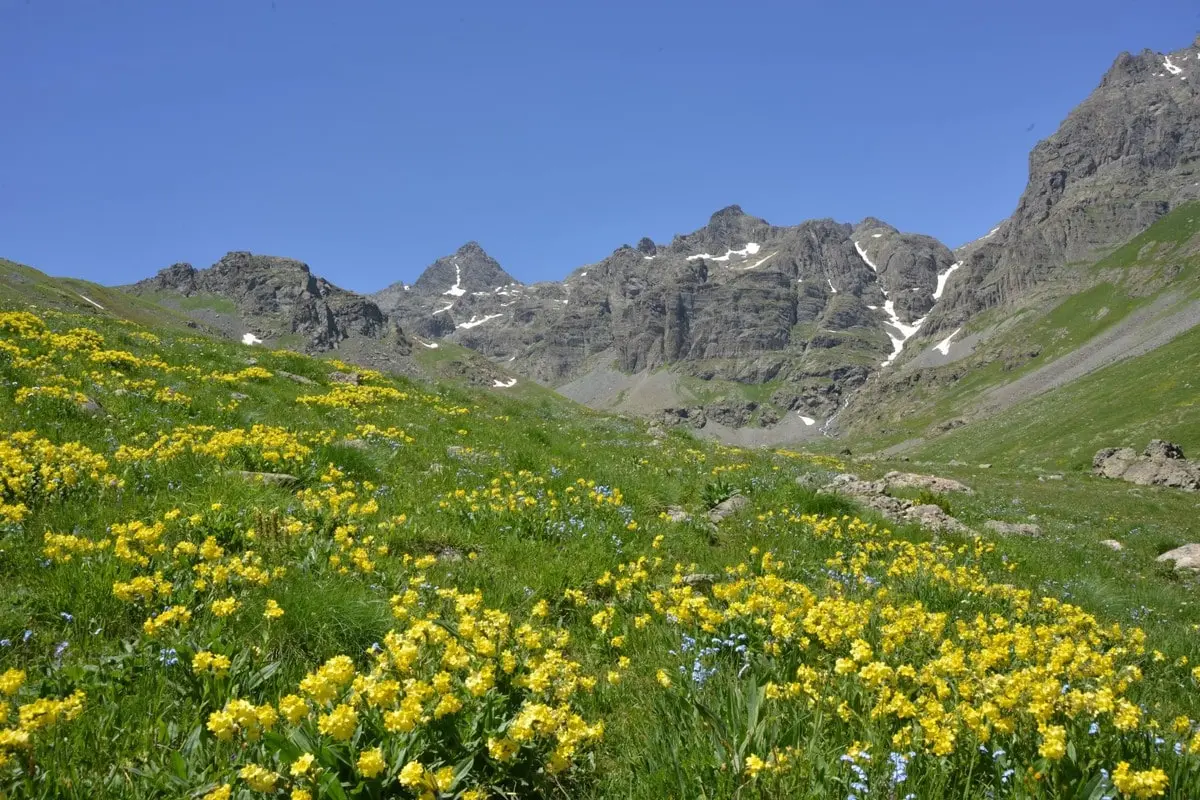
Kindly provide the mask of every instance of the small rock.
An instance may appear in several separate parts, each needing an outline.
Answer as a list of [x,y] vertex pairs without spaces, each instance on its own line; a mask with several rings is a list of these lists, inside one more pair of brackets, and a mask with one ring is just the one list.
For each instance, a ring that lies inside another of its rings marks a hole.
[[669,506],[666,510],[668,520],[675,523],[681,523],[690,521],[691,515],[681,507],[677,506]]
[[654,424],[649,427],[648,432],[650,436],[657,440],[661,440],[666,438],[667,434],[665,430],[660,425]]
[[748,504],[747,498],[741,495],[733,495],[718,504],[709,511],[709,520],[714,523],[719,523],[740,509]]
[[990,469],[992,468],[992,464],[990,463],[982,463],[978,464],[978,469]]
[[249,399],[249,396],[243,393],[237,392],[230,392],[230,398],[237,401],[241,401]]
[[937,532],[964,532],[968,530],[965,525],[955,518],[947,514],[940,506],[929,504],[925,505],[914,505],[904,511],[904,518],[910,521],[917,522],[929,530]]
[[1156,561],[1161,563],[1174,562],[1175,570],[1188,570],[1194,572],[1200,572],[1200,544],[1190,543],[1166,552],[1159,556]]
[[436,462],[430,464],[427,472],[431,474],[439,474],[443,472],[444,468],[443,464]]
[[947,462],[947,466],[967,466],[966,462],[961,461],[957,459],[953,459]]
[[1054,481],[1060,481],[1064,480],[1064,476],[1060,473],[1039,474],[1038,478],[1039,482]]
[[1120,551],[1124,549],[1124,547],[1122,543],[1114,539],[1107,539],[1100,542],[1100,544],[1115,551]]
[[346,372],[335,371],[329,374],[329,378],[332,382],[349,384],[354,385],[359,385],[360,381],[360,374],[355,372],[346,373]]
[[362,439],[348,439],[343,440],[342,444],[347,447],[358,450],[365,450],[369,448],[369,442]]
[[994,532],[1005,535],[1013,535],[1040,536],[1042,532],[1038,525],[1029,523],[1013,523],[997,520],[989,520],[984,523],[984,527]]
[[698,573],[685,575],[681,578],[681,582],[685,585],[702,591],[706,591],[711,588],[718,578],[716,574]]
[[96,417],[105,416],[106,412],[98,402],[89,397],[86,397],[77,404],[80,410],[89,415]]
[[316,382],[311,379],[301,375],[279,370],[277,373],[278,374],[301,385],[316,385]]
[[289,486],[298,482],[299,478],[289,474],[265,472],[242,471],[238,470],[231,473],[238,475],[249,481],[281,486]]

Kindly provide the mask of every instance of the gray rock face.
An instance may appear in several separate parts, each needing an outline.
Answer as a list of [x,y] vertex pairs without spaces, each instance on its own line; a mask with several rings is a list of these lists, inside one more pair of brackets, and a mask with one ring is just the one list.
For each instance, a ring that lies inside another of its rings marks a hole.
[[931,321],[929,332],[952,328],[980,310],[1016,302],[1052,276],[1061,264],[1092,261],[1130,239],[1178,204],[1200,197],[1200,74],[1200,62],[1193,47],[1168,54],[1150,52],[1119,55],[1096,90],[1066,118],[1054,135],[1036,145],[1029,158],[1029,182],[1012,217],[989,236],[959,251],[965,266],[947,288],[946,301]]
[[[238,339],[247,334],[266,342],[295,336],[301,343],[299,348],[311,353],[349,349],[359,362],[395,368],[395,358],[409,354],[411,345],[401,329],[371,300],[340,288],[313,274],[306,264],[290,259],[232,251],[210,268],[198,270],[188,264],[176,264],[128,288],[134,293],[202,299],[209,296],[232,302],[236,316],[193,308],[193,312]],[[362,348],[363,340],[370,340],[370,346]]]
[[575,270],[563,282],[520,285],[474,244],[435,262],[412,286],[394,285],[374,296],[384,310],[399,317],[407,330],[419,336],[447,338],[477,350],[531,378],[556,387],[580,376],[597,364],[610,364],[624,374],[643,374],[671,365],[686,376],[748,384],[781,383],[768,404],[729,399],[678,412],[670,402],[645,411],[675,417],[701,428],[710,419],[721,426],[773,425],[790,410],[812,418],[826,418],[839,408],[845,393],[860,385],[893,351],[890,309],[903,324],[913,324],[931,309],[939,276],[952,266],[952,251],[929,237],[902,233],[873,218],[856,227],[819,219],[792,226],[775,226],[732,205],[713,214],[706,226],[663,245],[644,238],[636,248],[623,246],[602,261]]
[[1181,489],[1187,491],[1200,491],[1200,464],[1185,459],[1182,450],[1178,445],[1160,440],[1153,440],[1140,456],[1131,448],[1109,448],[1098,451],[1093,460],[1093,474],[1112,479],[1118,479],[1139,485],[1154,485]]
[[955,480],[938,476],[914,474],[894,471],[886,474],[884,480],[889,489],[902,488],[910,488],[927,489],[937,493],[954,492],[973,494],[973,490],[965,484]]

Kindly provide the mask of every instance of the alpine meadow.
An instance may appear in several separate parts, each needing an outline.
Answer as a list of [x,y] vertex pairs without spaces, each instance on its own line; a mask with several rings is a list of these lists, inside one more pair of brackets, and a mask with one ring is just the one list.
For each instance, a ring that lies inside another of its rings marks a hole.
[[475,241],[371,295],[342,289],[297,259],[234,250],[206,269],[179,262],[126,286],[104,286],[0,259],[0,800],[510,799],[1085,800],[1200,799],[1200,228],[1200,40],[1181,50],[1119,55],[1098,86],[1029,156],[1029,182],[1011,217],[957,249],[877,219],[773,225],[731,204],[668,243],[645,238],[551,281],[521,283]]

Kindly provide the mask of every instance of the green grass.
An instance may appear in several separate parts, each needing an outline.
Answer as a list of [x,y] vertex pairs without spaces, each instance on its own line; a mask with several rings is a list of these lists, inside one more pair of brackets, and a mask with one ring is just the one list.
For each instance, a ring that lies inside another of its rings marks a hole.
[[229,314],[237,313],[236,305],[229,299],[215,295],[201,294],[175,298],[174,300],[180,309],[187,311],[202,310],[209,310],[220,313]]
[[[989,469],[938,468],[975,486],[975,495],[940,497],[967,524],[1038,517],[1042,538],[935,537],[913,525],[894,527],[842,496],[814,490],[842,467],[873,477],[885,466],[719,447],[679,430],[655,441],[641,423],[587,411],[526,380],[504,390],[365,373],[362,390],[336,384],[328,361],[204,338],[185,328],[155,327],[61,303],[63,283],[37,280],[0,305],[35,311],[49,331],[23,332],[28,319],[0,314],[0,437],[1,503],[25,502],[29,514],[0,525],[0,666],[28,674],[14,701],[24,705],[87,693],[80,715],[39,729],[0,768],[0,793],[15,798],[200,797],[228,781],[238,799],[251,798],[249,763],[279,773],[277,797],[309,785],[326,797],[416,797],[395,779],[410,761],[453,773],[447,800],[481,787],[493,797],[636,798],[870,797],[1100,797],[1117,762],[1167,771],[1173,798],[1198,796],[1200,763],[1172,752],[1174,716],[1200,717],[1189,665],[1200,658],[1194,588],[1153,562],[1163,547],[1189,539],[1196,496],[1126,487],[1075,474],[1043,484],[1016,460]],[[1045,757],[1026,688],[1009,715],[1014,732],[971,733],[964,719],[982,692],[1031,677],[1054,703],[1072,689],[1090,691],[1135,667],[1143,677],[1118,690],[1163,726],[1120,732],[1107,711],[1096,717],[1054,709],[1071,747],[1059,757]],[[266,735],[220,739],[221,711],[234,700],[276,706],[327,659],[345,654],[360,680],[333,693],[358,711],[348,742],[320,722],[333,702],[295,725],[279,720]],[[451,685],[424,704],[411,732],[385,721],[400,702],[368,699],[389,675],[433,683],[444,670]],[[915,716],[873,712],[885,697],[860,671],[873,662],[924,677],[895,679],[902,695],[922,704]],[[178,433],[248,437],[206,450],[127,459],[124,454]],[[487,743],[521,736],[520,713],[556,707],[553,733],[531,734],[512,762],[493,755]],[[76,441],[104,459],[106,467],[62,489],[58,448]],[[551,757],[570,715],[604,732],[579,743],[557,774]],[[423,367],[453,375],[475,355],[446,346],[414,349]],[[158,574],[171,584],[144,603],[119,599],[113,584]],[[47,533],[107,544],[92,553],[47,554]],[[150,634],[145,622],[175,604],[192,612],[190,623]],[[197,674],[190,665],[198,651],[230,656],[228,676]],[[34,386],[82,392],[104,408],[96,415],[51,392],[26,396]],[[386,780],[361,775],[359,757],[378,745],[387,761]],[[854,743],[870,748],[867,791],[845,757]],[[292,487],[248,481],[237,470],[284,472],[296,478]],[[747,505],[713,527],[709,507],[737,494]],[[313,753],[316,785],[290,774],[301,751]],[[890,754],[914,753],[905,782],[894,785]],[[415,642],[417,658],[390,654],[389,633]],[[1097,407],[1095,429],[1118,422],[1115,400]],[[1005,636],[1037,630],[1037,645],[1022,653]],[[950,752],[934,752],[939,724],[957,732]],[[496,684],[476,695],[466,687],[492,667]],[[216,616],[212,602],[234,597],[241,605],[228,617]],[[438,717],[434,704],[452,694],[463,707]],[[163,525],[161,533],[121,532],[131,522]],[[809,668],[818,675],[811,704],[800,683]],[[1047,658],[1068,648],[1081,657],[1052,667]],[[510,680],[493,648],[515,653]],[[1162,356],[1191,366],[1186,343]],[[1047,426],[1036,447],[1064,447]],[[778,773],[757,764],[783,755],[790,760]],[[1111,536],[1127,543],[1119,555],[1098,545]],[[672,505],[691,516],[680,523],[663,518]],[[264,619],[267,600],[279,603],[283,617]],[[35,431],[40,445],[27,445],[13,431]],[[298,385],[280,371],[308,376],[317,386]],[[0,728],[21,723],[5,706]],[[1187,388],[1152,384],[1166,398]]]

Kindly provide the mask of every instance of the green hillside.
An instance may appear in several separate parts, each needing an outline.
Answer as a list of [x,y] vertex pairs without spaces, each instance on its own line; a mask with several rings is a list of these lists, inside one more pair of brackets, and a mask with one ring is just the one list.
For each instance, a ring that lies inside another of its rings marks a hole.
[[[678,433],[652,440],[640,424],[585,411],[547,394],[423,384],[358,369],[358,384],[334,379],[350,365],[198,337],[186,329],[144,327],[111,314],[65,312],[61,282],[36,283],[54,305],[7,301],[0,318],[0,584],[1,791],[11,797],[813,797],[972,797],[1097,797],[1135,779],[1185,798],[1200,790],[1190,720],[1200,714],[1190,667],[1197,654],[1188,587],[1149,566],[1180,512],[1173,492],[1164,495],[1155,538],[1067,593],[1059,576],[1094,558],[1099,532],[1078,531],[1072,507],[998,473],[959,512],[972,523],[1008,492],[1028,491],[1050,530],[1073,531],[1070,545],[1038,540],[933,539],[913,525],[894,530],[840,498],[804,487],[845,466],[828,457],[724,449]],[[748,505],[712,526],[706,513],[732,496]],[[438,348],[421,357],[453,365],[460,354]],[[122,309],[116,292],[91,299]]]

